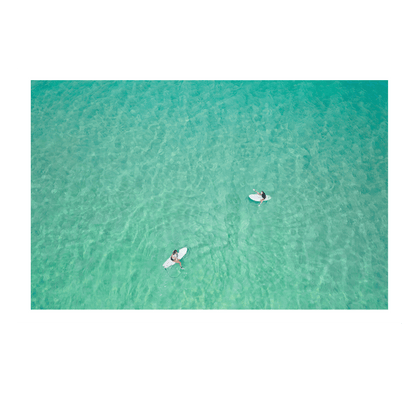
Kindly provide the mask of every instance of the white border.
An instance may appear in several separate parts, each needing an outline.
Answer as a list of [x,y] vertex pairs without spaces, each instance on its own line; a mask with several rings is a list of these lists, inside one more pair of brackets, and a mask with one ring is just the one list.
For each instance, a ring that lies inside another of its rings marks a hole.
[[[405,130],[406,122],[406,68],[403,67],[403,155],[407,154],[406,153],[406,128]],[[403,267],[406,263],[406,223],[406,191],[403,194],[403,251]],[[404,295],[406,292],[406,269],[404,266],[403,271],[403,324],[407,323],[406,322],[406,299]],[[403,157],[403,189],[406,189],[406,166],[405,157]]]
[[[15,259],[15,325],[22,326],[33,325],[110,326],[125,325],[132,326],[145,325],[210,326],[225,325],[229,326],[240,325],[248,326],[261,325],[339,326],[374,325],[392,326],[403,325],[403,92],[403,66],[397,66],[228,66],[46,66],[15,66],[15,148],[15,233],[16,246]],[[213,310],[31,310],[30,290],[30,189],[30,155],[31,132],[30,119],[30,93],[32,80],[238,80],[389,80],[389,114],[388,132],[389,138],[388,172],[389,208],[388,241],[389,306],[387,310]]]
[[14,185],[15,181],[14,174],[14,148],[15,144],[14,135],[14,87],[14,67],[13,69],[13,326],[14,324],[14,299],[15,287],[14,289],[15,281],[14,277],[15,275],[14,264],[15,258],[14,245],[15,247],[14,240],[14,226],[15,222],[14,213],[14,201],[15,197],[14,192]]

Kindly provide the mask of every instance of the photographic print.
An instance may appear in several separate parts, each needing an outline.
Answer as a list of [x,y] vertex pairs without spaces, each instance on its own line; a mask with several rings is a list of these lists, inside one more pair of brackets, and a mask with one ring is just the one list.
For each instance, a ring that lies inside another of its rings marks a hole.
[[388,309],[388,81],[31,81],[31,309],[38,309],[345,309]]

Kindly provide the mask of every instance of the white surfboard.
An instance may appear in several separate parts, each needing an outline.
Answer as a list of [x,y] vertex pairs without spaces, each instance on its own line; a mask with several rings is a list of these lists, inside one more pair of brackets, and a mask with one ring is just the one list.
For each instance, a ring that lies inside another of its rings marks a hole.
[[[180,249],[178,253],[178,259],[182,259],[187,252],[187,248],[185,247],[181,249]],[[163,265],[164,268],[167,268],[175,264],[169,257],[168,259]]]
[[[260,202],[262,198],[260,195],[256,194],[251,194],[250,193],[249,198],[253,200],[253,201]],[[266,195],[266,197],[265,201],[267,201],[271,199],[271,196],[270,195]]]

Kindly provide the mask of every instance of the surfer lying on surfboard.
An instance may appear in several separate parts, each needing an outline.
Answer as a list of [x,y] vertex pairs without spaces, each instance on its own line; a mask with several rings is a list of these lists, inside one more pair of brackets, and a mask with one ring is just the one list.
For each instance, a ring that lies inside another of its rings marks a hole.
[[179,259],[178,258],[178,251],[176,250],[174,250],[170,258],[173,262],[180,264],[180,267],[183,268]]
[[254,189],[253,189],[256,193],[262,197],[261,201],[260,202],[260,206],[261,204],[266,198],[266,193],[265,195],[264,191],[258,192]]

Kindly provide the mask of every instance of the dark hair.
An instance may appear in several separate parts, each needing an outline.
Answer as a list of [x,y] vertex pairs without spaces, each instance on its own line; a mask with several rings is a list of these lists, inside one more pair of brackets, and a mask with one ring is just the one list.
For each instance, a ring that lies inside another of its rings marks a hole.
[[264,191],[261,192],[263,198],[266,198],[266,193],[265,195]]
[[172,254],[178,253],[179,252],[175,249]]

